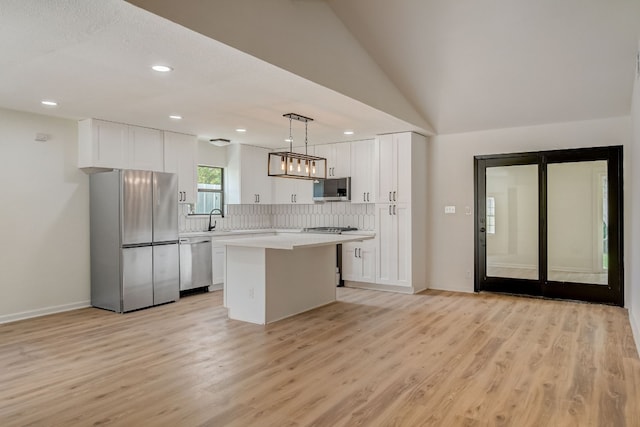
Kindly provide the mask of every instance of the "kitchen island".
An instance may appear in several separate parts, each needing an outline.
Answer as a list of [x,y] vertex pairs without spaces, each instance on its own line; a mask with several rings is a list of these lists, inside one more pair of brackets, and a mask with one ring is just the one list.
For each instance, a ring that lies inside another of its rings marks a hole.
[[336,244],[371,239],[374,235],[352,234],[337,235],[302,233],[276,233],[266,236],[240,238],[218,241],[226,246],[224,292],[224,298],[229,318],[259,324],[270,323],[315,308],[328,304],[336,300]]

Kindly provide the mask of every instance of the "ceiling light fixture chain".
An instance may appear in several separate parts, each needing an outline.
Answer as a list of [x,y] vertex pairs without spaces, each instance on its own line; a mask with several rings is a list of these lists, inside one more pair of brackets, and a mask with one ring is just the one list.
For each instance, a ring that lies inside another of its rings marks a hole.
[[293,151],[292,148],[293,139],[292,134],[292,118],[290,115],[289,120],[289,151]]

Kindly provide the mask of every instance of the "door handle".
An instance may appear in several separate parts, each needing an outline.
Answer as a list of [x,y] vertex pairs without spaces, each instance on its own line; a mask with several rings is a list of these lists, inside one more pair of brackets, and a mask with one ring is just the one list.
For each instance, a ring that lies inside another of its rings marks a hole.
[[486,231],[485,228],[486,227],[481,227],[479,231],[483,233]]

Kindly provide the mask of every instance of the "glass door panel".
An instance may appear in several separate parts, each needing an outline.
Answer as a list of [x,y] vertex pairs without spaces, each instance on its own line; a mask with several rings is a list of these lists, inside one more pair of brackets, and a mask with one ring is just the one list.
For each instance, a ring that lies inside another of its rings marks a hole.
[[486,216],[485,220],[486,238],[486,277],[493,277],[538,280],[539,276],[538,245],[539,236],[538,225],[539,221],[538,164],[486,167]]
[[547,276],[549,281],[604,285],[608,285],[608,227],[607,160],[564,163],[550,163],[547,167],[547,233],[548,249]]

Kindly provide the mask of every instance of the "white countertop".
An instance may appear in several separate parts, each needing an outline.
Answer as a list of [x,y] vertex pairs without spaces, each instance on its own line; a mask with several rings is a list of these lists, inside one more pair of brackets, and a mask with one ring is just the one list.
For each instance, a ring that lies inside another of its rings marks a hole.
[[228,246],[255,247],[253,248],[277,249],[292,250],[298,248],[332,245],[348,242],[372,239],[376,236],[372,233],[362,234],[322,234],[291,232],[279,232],[279,233],[266,236],[245,237],[226,240],[222,239],[216,242]]

